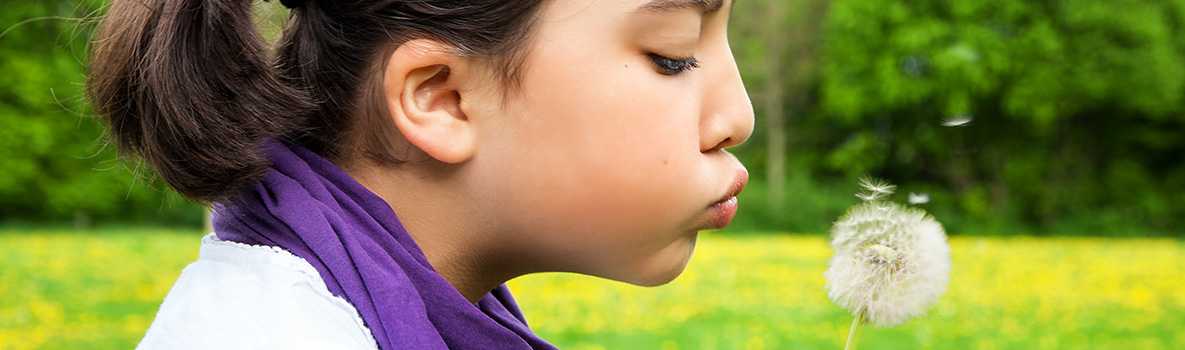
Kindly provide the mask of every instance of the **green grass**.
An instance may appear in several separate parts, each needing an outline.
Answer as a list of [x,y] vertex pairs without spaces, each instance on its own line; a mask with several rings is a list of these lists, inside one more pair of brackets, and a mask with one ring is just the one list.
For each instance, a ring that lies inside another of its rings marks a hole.
[[[959,237],[952,240],[953,268],[950,290],[927,315],[892,329],[863,328],[858,346],[865,349],[1169,349],[1185,342],[1185,294],[1179,290],[1185,277],[1185,243],[1168,239],[1052,238],[989,238]],[[595,278],[568,274],[539,274],[516,279],[510,284],[534,330],[564,349],[840,349],[851,317],[826,299],[822,274],[830,255],[822,236],[703,234],[688,270],[673,283],[655,288],[643,288]],[[56,229],[0,228],[0,349],[116,349],[133,348],[151,321],[156,309],[182,268],[196,257],[200,232],[163,229],[114,229],[76,233]]]

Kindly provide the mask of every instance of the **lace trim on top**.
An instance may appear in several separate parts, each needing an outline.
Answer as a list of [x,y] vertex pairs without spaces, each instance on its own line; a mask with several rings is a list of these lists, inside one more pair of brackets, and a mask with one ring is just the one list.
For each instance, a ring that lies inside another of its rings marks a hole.
[[206,256],[210,254],[220,255],[216,252],[206,250],[206,248],[238,250],[247,253],[263,253],[274,259],[266,259],[271,263],[279,264],[291,270],[298,271],[305,281],[310,284],[317,293],[328,299],[336,305],[349,313],[358,327],[362,329],[373,348],[378,349],[376,341],[353,305],[344,299],[331,293],[328,289],[318,272],[305,260],[280,247],[264,245],[254,245],[237,242],[221,240],[216,237],[215,233],[211,232],[202,238],[202,250],[201,255]]

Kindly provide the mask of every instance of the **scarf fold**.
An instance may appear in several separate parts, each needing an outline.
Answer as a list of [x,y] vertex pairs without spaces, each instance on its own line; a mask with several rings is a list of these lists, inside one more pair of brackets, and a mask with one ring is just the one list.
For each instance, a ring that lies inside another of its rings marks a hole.
[[272,165],[262,179],[233,200],[217,203],[213,206],[212,222],[218,239],[250,244],[276,246],[307,260],[319,273],[330,291],[355,307],[381,349],[555,349],[533,333],[504,283],[484,296],[476,305],[471,303],[437,273],[386,202],[363,186],[330,161],[299,145],[272,139],[264,145]]

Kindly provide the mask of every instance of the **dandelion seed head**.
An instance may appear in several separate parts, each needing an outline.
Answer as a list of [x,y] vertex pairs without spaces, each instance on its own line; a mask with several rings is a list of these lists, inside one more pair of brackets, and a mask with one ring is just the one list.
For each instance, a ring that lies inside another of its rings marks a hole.
[[825,274],[829,299],[873,325],[885,327],[897,325],[921,314],[944,293],[949,280],[950,258],[944,230],[938,222],[922,210],[884,201],[867,201],[854,206],[832,226],[831,243],[835,253]]

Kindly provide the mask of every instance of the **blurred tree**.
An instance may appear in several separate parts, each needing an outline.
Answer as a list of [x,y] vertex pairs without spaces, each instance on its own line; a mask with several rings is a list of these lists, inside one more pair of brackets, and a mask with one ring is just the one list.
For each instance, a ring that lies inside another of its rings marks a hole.
[[[735,152],[756,174],[737,222],[744,227],[820,232],[853,200],[854,177],[868,173],[899,183],[902,192],[927,192],[932,200],[927,209],[939,216],[952,232],[1108,233],[1178,232],[1185,222],[1185,54],[1185,0],[1051,1],[937,1],[790,0],[737,2],[729,29],[733,49],[758,111],[759,126],[750,142]],[[118,160],[83,100],[86,47],[95,15],[103,9],[104,0],[8,2],[0,16],[0,170],[0,221],[71,221],[79,223],[118,221],[201,224],[201,209],[163,188],[148,171]],[[269,39],[278,33],[288,12],[274,2],[257,2],[260,28]]]
[[788,137],[793,129],[788,123],[794,114],[805,112],[808,106],[811,92],[818,79],[819,48],[821,44],[820,33],[828,4],[827,0],[796,0],[740,3],[734,7],[734,17],[739,18],[731,23],[732,40],[739,49],[735,50],[745,75],[745,80],[759,107],[757,112],[760,125],[755,132],[754,142],[764,141],[764,160],[756,167],[765,171],[762,180],[767,183],[765,204],[771,212],[783,212],[787,202],[786,177]]
[[0,12],[0,149],[0,168],[6,172],[0,178],[0,221],[58,221],[86,225],[96,221],[126,221],[168,223],[183,222],[197,224],[199,212],[196,206],[186,204],[179,197],[152,185],[151,177],[134,177],[132,169],[117,160],[112,148],[103,141],[101,125],[90,117],[83,91],[86,50],[94,15],[104,5],[102,1],[18,1],[5,4],[5,11]]
[[821,107],[826,116],[799,126],[818,133],[811,148],[828,153],[817,169],[850,175],[870,171],[900,182],[950,193],[938,196],[948,215],[963,224],[1013,219],[1047,229],[1068,222],[1081,223],[1079,230],[1123,230],[1137,227],[1165,231],[1182,227],[1185,210],[1185,170],[1179,157],[1185,149],[1185,31],[1185,1],[936,1],[835,1],[826,25]]
[[784,65],[785,40],[788,33],[783,29],[787,27],[783,9],[785,5],[784,1],[767,1],[764,16],[764,25],[761,29],[763,35],[766,54],[764,64],[766,80],[762,98],[765,127],[768,133],[767,150],[766,178],[768,182],[767,204],[771,211],[779,212],[785,209],[785,177],[786,137],[784,100],[785,96],[784,86],[786,83]]

